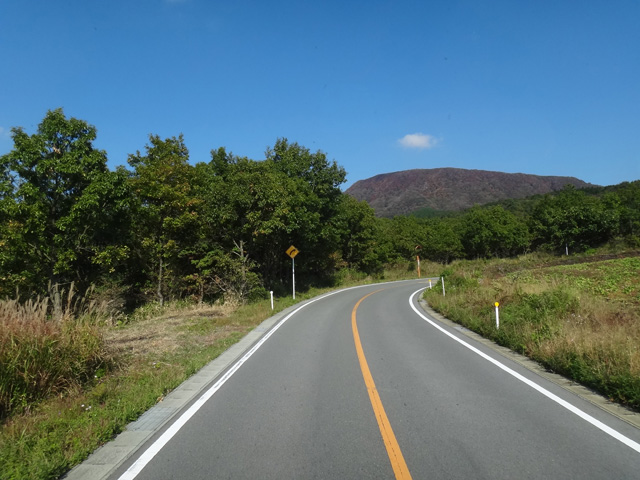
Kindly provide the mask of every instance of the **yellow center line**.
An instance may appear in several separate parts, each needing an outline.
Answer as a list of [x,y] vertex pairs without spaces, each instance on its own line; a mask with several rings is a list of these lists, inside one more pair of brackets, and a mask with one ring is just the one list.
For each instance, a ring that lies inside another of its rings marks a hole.
[[351,317],[354,340],[358,358],[365,383],[374,412],[396,479],[409,480],[412,478],[407,466],[384,409],[368,365],[362,346],[358,332],[356,317],[357,310],[362,301],[368,297],[382,290],[378,290],[368,294],[360,299],[353,308]]

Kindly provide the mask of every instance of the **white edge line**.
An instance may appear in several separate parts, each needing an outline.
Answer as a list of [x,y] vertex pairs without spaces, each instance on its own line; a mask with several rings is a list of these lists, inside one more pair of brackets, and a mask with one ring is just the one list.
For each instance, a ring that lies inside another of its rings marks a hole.
[[454,335],[430,319],[417,309],[414,304],[413,300],[414,296],[425,289],[420,289],[412,294],[409,301],[411,307],[417,315],[437,329],[454,340],[483,358],[550,399],[607,434],[639,453],[640,453],[640,444],[632,440],[571,404],[515,371]]
[[368,287],[397,282],[383,282],[377,284],[361,285],[338,290],[313,299],[305,303],[290,313],[281,320],[271,329],[249,350],[218,380],[200,397],[135,461],[119,478],[119,480],[134,480],[143,469],[159,452],[171,439],[193,416],[236,372],[287,320],[307,306],[318,301],[338,293],[353,289]]

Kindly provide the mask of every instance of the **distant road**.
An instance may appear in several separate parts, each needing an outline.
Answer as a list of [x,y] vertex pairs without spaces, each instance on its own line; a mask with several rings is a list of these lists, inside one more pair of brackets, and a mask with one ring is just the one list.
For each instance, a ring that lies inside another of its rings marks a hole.
[[110,478],[149,480],[172,479],[408,479],[640,479],[640,431],[630,425],[451,328],[422,316],[415,292],[425,287],[424,282],[408,281],[349,289],[317,299],[289,317],[225,381],[214,385],[214,392],[207,401],[196,402],[186,416],[166,427]]

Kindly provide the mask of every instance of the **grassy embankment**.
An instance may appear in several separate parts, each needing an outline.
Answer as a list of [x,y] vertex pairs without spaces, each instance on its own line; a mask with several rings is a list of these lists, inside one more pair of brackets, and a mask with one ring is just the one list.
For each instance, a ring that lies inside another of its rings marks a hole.
[[[500,344],[530,357],[548,368],[595,390],[614,401],[640,411],[640,259],[635,252],[623,258],[610,258],[606,256],[588,256],[559,258],[534,254],[511,260],[473,261],[454,262],[444,272],[446,297],[442,296],[441,286],[426,293],[426,299],[433,308],[452,320]],[[500,303],[500,329],[495,326],[495,301]]]
[[[162,308],[152,304],[117,322],[105,320],[98,309],[87,308],[78,319],[67,313],[59,322],[48,317],[46,299],[21,305],[13,301],[0,302],[0,411],[3,415],[0,430],[0,479],[55,479],[83,460],[97,447],[110,439],[188,377],[221,353],[273,313],[268,301],[243,306],[229,305],[200,306],[175,304]],[[366,283],[374,279],[346,272],[339,278],[342,286]],[[385,281],[413,277],[405,267],[385,273]],[[327,290],[314,289],[296,294],[298,301],[313,297]],[[275,313],[295,303],[291,298],[277,298]]]

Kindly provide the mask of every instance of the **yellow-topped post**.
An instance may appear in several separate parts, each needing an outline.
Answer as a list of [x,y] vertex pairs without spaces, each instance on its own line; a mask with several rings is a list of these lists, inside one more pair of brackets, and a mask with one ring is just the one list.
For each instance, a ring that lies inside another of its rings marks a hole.
[[286,250],[286,254],[292,259],[292,282],[293,298],[295,301],[295,257],[299,252],[299,250],[294,246],[292,245]]

